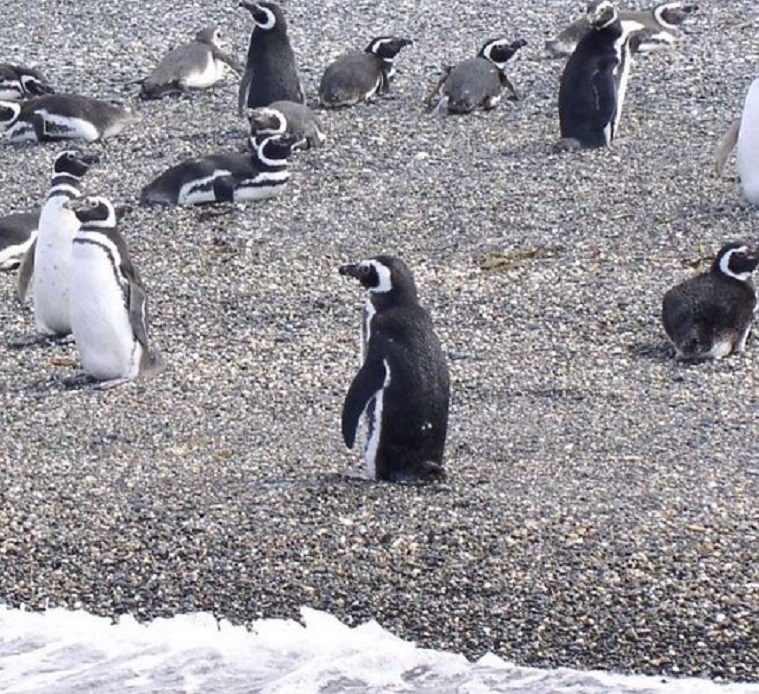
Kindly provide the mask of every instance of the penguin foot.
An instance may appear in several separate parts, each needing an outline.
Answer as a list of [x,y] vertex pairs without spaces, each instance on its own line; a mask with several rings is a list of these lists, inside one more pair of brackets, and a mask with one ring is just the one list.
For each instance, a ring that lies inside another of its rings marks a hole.
[[575,138],[562,138],[556,143],[555,143],[552,149],[553,153],[575,152],[581,150],[582,148],[580,141]]
[[445,482],[448,476],[442,466],[431,461],[424,461],[411,469],[391,473],[387,479],[392,482],[408,484],[425,484],[433,482]]

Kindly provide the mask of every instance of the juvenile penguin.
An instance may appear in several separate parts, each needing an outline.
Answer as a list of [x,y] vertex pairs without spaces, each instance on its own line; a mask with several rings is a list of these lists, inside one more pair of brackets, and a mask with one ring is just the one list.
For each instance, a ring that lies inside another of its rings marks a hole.
[[698,275],[668,290],[663,299],[662,317],[664,328],[680,359],[718,359],[744,350],[749,333],[756,303],[756,290],[751,274],[759,263],[759,254],[742,242],[734,242],[723,245],[709,271]]
[[5,129],[4,137],[11,142],[40,142],[73,139],[82,139],[88,142],[107,139],[119,134],[124,128],[138,120],[137,116],[128,107],[91,98],[76,94],[60,94],[56,93],[33,98],[23,102],[0,101],[0,130]]
[[255,142],[260,135],[277,134],[291,134],[297,138],[296,149],[307,149],[321,146],[326,138],[319,121],[311,109],[307,105],[285,101],[276,101],[268,106],[249,110],[248,114],[251,142]]
[[437,96],[437,105],[433,107],[436,112],[445,102],[448,113],[465,114],[477,109],[493,109],[500,100],[503,87],[509,88],[514,99],[518,99],[517,92],[505,73],[506,62],[522,47],[527,43],[523,38],[512,42],[502,38],[487,41],[482,47],[476,57],[465,60],[448,69],[434,91],[430,103]]
[[150,74],[142,82],[140,96],[144,99],[158,99],[166,95],[179,93],[194,89],[201,90],[211,87],[223,78],[228,67],[241,74],[242,70],[237,61],[223,51],[220,31],[214,24],[199,30],[193,41],[181,45],[168,52]]
[[100,382],[100,387],[114,386],[139,377],[146,378],[161,372],[165,365],[160,355],[149,350],[147,328],[146,293],[139,275],[131,261],[124,241],[117,228],[114,207],[108,199],[100,196],[89,196],[65,202],[65,207],[77,216],[80,226],[74,237],[71,253],[71,268],[70,289],[72,330],[85,372]]
[[38,70],[8,63],[0,63],[0,100],[19,100],[34,96],[38,96],[55,92],[46,79]]
[[238,101],[238,111],[241,118],[247,109],[267,106],[275,101],[281,100],[305,103],[305,96],[300,83],[295,56],[288,37],[286,19],[280,7],[276,4],[267,0],[240,0],[239,5],[251,13],[255,25],[251,35],[243,77],[240,85]]
[[395,72],[394,60],[402,48],[413,45],[413,40],[390,36],[373,38],[364,51],[351,51],[339,57],[327,67],[321,79],[319,90],[320,101],[323,106],[331,108],[350,106],[388,92],[391,80]]
[[268,135],[255,141],[252,153],[223,153],[185,160],[167,170],[142,189],[140,204],[188,205],[221,202],[240,202],[267,199],[280,193],[285,187],[289,179],[288,160],[297,142],[296,136]]
[[588,5],[587,16],[591,29],[580,41],[576,49],[568,60],[562,74],[559,95],[559,112],[561,139],[554,147],[554,151],[570,151],[582,148],[597,148],[611,145],[617,132],[627,87],[631,62],[629,39],[632,33],[639,30],[642,25],[629,21],[623,26],[616,8],[610,0],[594,0]]
[[379,256],[339,268],[340,274],[356,278],[369,292],[362,323],[361,366],[346,395],[342,412],[342,433],[347,448],[352,448],[362,424],[365,436],[364,455],[368,476],[378,480],[397,481],[425,481],[445,479],[443,460],[447,427],[450,393],[448,366],[428,313],[419,303],[413,275],[404,262],[394,256]]
[[13,213],[0,217],[0,270],[8,270],[16,268],[20,265],[25,255],[36,238],[40,212],[31,212]]

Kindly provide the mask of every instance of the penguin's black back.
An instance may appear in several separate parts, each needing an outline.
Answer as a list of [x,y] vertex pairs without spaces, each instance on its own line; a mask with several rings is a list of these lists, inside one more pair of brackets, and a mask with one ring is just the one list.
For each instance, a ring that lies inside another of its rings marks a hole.
[[465,113],[486,105],[489,100],[499,95],[501,91],[501,82],[500,71],[492,62],[482,57],[475,57],[464,60],[453,67],[446,78],[443,88],[444,93],[448,96],[448,110],[457,113]]
[[363,100],[375,93],[382,93],[388,80],[384,67],[384,62],[377,54],[357,50],[348,52],[340,56],[325,69],[320,82],[319,91],[320,98],[323,104],[336,106],[353,104]]

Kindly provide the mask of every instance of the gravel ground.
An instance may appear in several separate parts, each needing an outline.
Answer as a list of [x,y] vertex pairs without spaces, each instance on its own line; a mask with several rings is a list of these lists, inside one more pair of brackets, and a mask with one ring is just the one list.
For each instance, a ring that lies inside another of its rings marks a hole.
[[[759,45],[754,1],[703,2],[678,50],[641,57],[634,69],[618,142],[613,150],[554,156],[550,147],[558,137],[556,98],[562,62],[543,59],[542,40],[576,12],[576,1],[434,3],[303,1],[285,6],[306,89],[313,99],[322,70],[334,56],[386,32],[413,36],[417,45],[402,52],[390,99],[321,116],[330,138],[327,148],[298,156],[286,194],[266,203],[205,209],[131,210],[122,228],[150,292],[153,342],[171,364],[160,378],[103,392],[67,389],[64,382],[79,371],[74,345],[0,350],[0,599],[12,605],[64,605],[110,616],[128,612],[142,618],[206,609],[237,622],[296,614],[302,604],[330,611],[352,625],[374,617],[384,626],[423,645],[479,655],[488,650],[520,663],[759,681],[759,439],[757,429],[759,343],[752,337],[746,354],[714,364],[682,365],[672,360],[658,318],[663,291],[695,272],[691,264],[737,236],[757,241],[757,212],[743,201],[734,178],[712,175],[712,147],[735,115],[755,71]],[[336,273],[338,265],[380,252],[399,253],[410,264],[451,360],[453,393],[445,486],[407,487],[345,479],[341,473],[360,470],[359,455],[344,449],[338,427],[343,396],[355,372],[361,291]],[[166,49],[216,20],[242,60],[251,26],[248,14],[228,2],[40,3],[0,0],[2,59],[41,66],[59,89],[130,99],[137,89],[118,84],[147,73]],[[166,166],[191,154],[244,147],[244,122],[235,118],[237,80],[233,78],[211,92],[140,105],[141,123],[109,144],[104,164],[86,179],[89,192],[108,194],[117,204],[135,205],[139,188]],[[500,34],[529,40],[508,70],[524,99],[472,117],[426,117],[420,103],[444,64],[471,56],[487,38]],[[44,198],[55,146],[0,147],[1,213],[34,207]],[[32,313],[14,301],[14,274],[0,276],[3,344],[32,330]]]

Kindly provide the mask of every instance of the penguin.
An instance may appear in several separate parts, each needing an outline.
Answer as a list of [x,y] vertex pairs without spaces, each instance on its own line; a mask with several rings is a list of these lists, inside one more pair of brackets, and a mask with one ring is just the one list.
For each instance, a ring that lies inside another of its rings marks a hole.
[[168,169],[142,189],[140,200],[141,204],[187,205],[220,202],[240,202],[266,199],[281,193],[289,179],[288,160],[298,140],[295,136],[269,135],[256,140],[252,153],[227,153],[211,155],[186,160]]
[[755,287],[751,274],[759,263],[759,253],[742,242],[731,242],[722,246],[710,270],[673,287],[665,293],[662,306],[662,320],[665,331],[673,345],[678,358],[685,360],[718,359],[744,350],[749,333],[757,300]]
[[[644,10],[635,10],[619,9],[620,19],[624,25],[627,22],[640,23],[643,27],[635,36],[630,47],[636,52],[648,52],[661,47],[670,46],[676,42],[680,25],[697,9],[697,5],[680,2],[663,2]],[[590,30],[586,15],[570,24],[557,35],[545,42],[545,48],[551,57],[563,57],[570,56],[579,42]]]
[[19,267],[25,255],[36,238],[40,213],[36,212],[28,212],[14,213],[0,217],[0,270],[11,270]]
[[251,13],[255,25],[251,34],[245,67],[239,90],[238,101],[238,113],[241,118],[248,108],[267,106],[275,101],[282,100],[305,104],[305,96],[299,79],[295,56],[288,37],[286,19],[280,7],[276,4],[267,0],[240,0],[239,5]]
[[76,94],[60,94],[56,93],[33,98],[20,103],[9,101],[0,101],[0,130],[5,129],[4,137],[11,142],[40,142],[70,139],[82,139],[88,142],[104,140],[117,135],[126,127],[139,119],[129,107],[99,100]]
[[76,215],[64,206],[67,201],[80,197],[80,182],[92,166],[98,161],[97,157],[75,150],[66,150],[56,156],[53,166],[53,173],[47,198],[39,217],[37,238],[26,254],[20,275],[18,291],[22,301],[27,294],[29,281],[31,285],[36,331],[39,336],[65,336],[71,332],[69,312],[69,274],[72,239],[79,226]]
[[140,97],[144,99],[158,99],[166,95],[180,93],[194,89],[200,90],[209,88],[222,79],[228,67],[240,74],[242,71],[237,61],[222,51],[221,34],[216,25],[210,25],[199,31],[193,41],[179,46],[168,52],[150,74],[141,83]]
[[592,0],[587,7],[587,16],[591,29],[581,40],[567,62],[561,77],[559,96],[559,110],[561,139],[554,147],[555,152],[611,146],[618,128],[627,87],[631,62],[629,39],[632,34],[642,28],[641,24],[634,22],[621,23],[617,9],[610,0]]
[[268,106],[249,110],[248,115],[250,130],[251,141],[255,140],[257,136],[271,134],[293,134],[297,139],[295,149],[306,149],[320,147],[326,140],[321,124],[311,109],[307,105],[286,101],[276,101]]
[[352,449],[362,424],[365,436],[364,457],[368,476],[373,479],[399,482],[445,480],[443,462],[450,398],[450,382],[447,362],[427,311],[419,303],[414,277],[405,263],[395,256],[380,255],[357,263],[339,267],[340,274],[358,279],[362,286],[369,291],[362,324],[361,366],[347,393],[342,410],[342,434],[347,447]]
[[50,85],[47,80],[38,70],[8,63],[0,63],[0,100],[20,100],[32,96],[38,96],[53,93],[54,89]]
[[98,387],[107,388],[138,378],[146,378],[159,374],[166,366],[161,354],[149,351],[146,292],[138,272],[131,262],[126,245],[117,228],[115,209],[109,199],[101,196],[88,196],[67,201],[63,206],[76,216],[80,225],[73,239],[71,254],[70,299],[71,327],[84,371],[99,382]]
[[439,97],[433,109],[437,112],[445,102],[448,113],[463,114],[479,109],[489,110],[495,107],[500,100],[503,87],[508,87],[514,99],[518,99],[518,94],[505,73],[506,62],[522,47],[527,43],[523,38],[510,42],[505,38],[491,39],[482,46],[476,57],[465,60],[448,69],[441,79],[428,102],[431,107],[435,96]]
[[373,38],[364,51],[351,51],[340,56],[326,68],[320,81],[319,94],[321,105],[328,108],[335,108],[354,105],[362,101],[367,101],[376,95],[383,95],[388,92],[391,80],[395,73],[394,60],[402,48],[413,45],[412,39],[389,36]]

